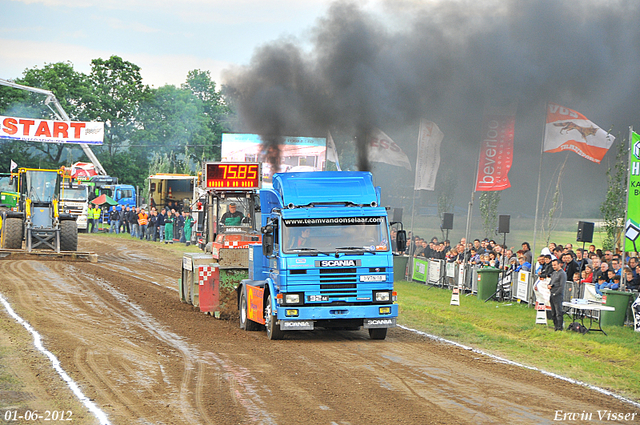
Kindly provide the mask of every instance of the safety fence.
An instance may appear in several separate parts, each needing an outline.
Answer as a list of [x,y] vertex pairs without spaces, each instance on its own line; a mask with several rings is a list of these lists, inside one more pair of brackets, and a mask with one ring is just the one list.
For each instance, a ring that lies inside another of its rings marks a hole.
[[[458,287],[469,293],[477,294],[478,290],[479,272],[483,267],[469,264],[460,264],[443,260],[433,259],[411,258],[407,266],[408,279],[428,285],[451,289]],[[535,304],[536,298],[534,291],[534,286],[537,280],[531,271],[510,272],[500,272],[498,282],[495,291],[502,299]],[[585,285],[572,282],[567,282],[565,289],[565,300],[569,301],[573,298],[585,298]],[[500,284],[503,288],[500,294]]]
[[[436,259],[408,258],[405,278],[431,286],[445,288],[451,290],[455,287],[461,288],[465,292],[477,295],[481,267],[474,265],[451,262]],[[494,295],[490,298],[526,303],[532,306],[542,302],[550,309],[548,284],[550,279],[538,280],[531,271],[509,272],[504,271],[499,273]],[[592,300],[602,300],[596,293],[594,284],[569,281],[565,284],[564,301],[570,301],[574,298]],[[625,318],[627,323],[633,323],[633,314],[630,304]],[[633,292],[633,299],[638,298],[638,292]],[[595,319],[600,313],[595,312]]]

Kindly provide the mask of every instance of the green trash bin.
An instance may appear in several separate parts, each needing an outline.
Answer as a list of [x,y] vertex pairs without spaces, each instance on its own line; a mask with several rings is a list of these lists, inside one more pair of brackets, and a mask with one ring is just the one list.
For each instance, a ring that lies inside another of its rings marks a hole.
[[404,255],[393,255],[393,263],[394,281],[405,280],[406,272],[407,265],[409,257]]
[[607,289],[602,291],[606,296],[605,306],[611,306],[615,308],[615,311],[601,311],[601,326],[609,325],[620,326],[624,326],[624,323],[628,307],[633,298],[633,293]]
[[499,269],[491,267],[488,267],[477,270],[478,275],[477,298],[482,300],[486,300],[493,295],[496,291],[500,273]]

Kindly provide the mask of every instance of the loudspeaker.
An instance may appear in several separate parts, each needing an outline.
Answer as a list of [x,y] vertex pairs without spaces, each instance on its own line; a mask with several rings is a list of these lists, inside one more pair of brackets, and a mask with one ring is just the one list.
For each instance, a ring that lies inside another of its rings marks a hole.
[[510,215],[499,215],[498,228],[498,233],[509,233],[510,231]]
[[402,222],[403,208],[394,208],[393,211],[393,217],[392,222]]
[[587,222],[579,221],[578,223],[577,238],[577,242],[591,243],[593,238],[594,224],[593,222]]
[[449,230],[453,229],[453,222],[454,214],[452,213],[443,213],[442,223],[441,228],[444,230]]

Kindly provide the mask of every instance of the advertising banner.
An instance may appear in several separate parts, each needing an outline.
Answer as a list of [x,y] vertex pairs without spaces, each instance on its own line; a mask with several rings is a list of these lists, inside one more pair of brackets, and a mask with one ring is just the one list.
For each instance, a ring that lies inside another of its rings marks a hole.
[[631,133],[630,149],[629,172],[629,178],[627,200],[627,221],[625,224],[625,252],[633,251],[637,253],[640,248],[640,135],[634,132]]
[[512,165],[515,118],[515,112],[506,112],[501,114],[495,113],[485,114],[482,127],[482,142],[475,191],[498,191],[506,189],[510,187],[510,183],[508,177],[508,173]]
[[440,163],[440,148],[444,135],[437,125],[431,121],[421,120],[418,140],[418,144],[414,190],[428,190],[433,191],[435,188],[435,183]]
[[530,279],[531,271],[520,271],[517,276],[518,276],[516,291],[516,298],[527,303],[528,301],[529,283]]
[[424,259],[417,258],[413,258],[412,276],[412,280],[421,282],[426,283],[427,279],[428,269],[428,260]]
[[301,137],[289,137],[285,136],[281,138],[282,142],[279,146],[280,161],[279,170],[274,170],[272,166],[267,159],[269,150],[264,146],[262,137],[257,134],[223,133],[221,147],[221,160],[227,162],[262,162],[263,187],[271,187],[272,175],[276,172],[317,171],[323,171],[325,167],[326,155],[326,138]]
[[97,145],[102,145],[104,138],[104,123],[100,122],[73,122],[38,119],[32,119],[4,116],[0,116],[0,139],[5,139],[35,142],[54,143],[77,143]]
[[612,144],[615,138],[589,120],[583,115],[575,111],[550,102],[547,107],[544,147],[544,152],[558,152],[570,150],[591,161],[599,164]]

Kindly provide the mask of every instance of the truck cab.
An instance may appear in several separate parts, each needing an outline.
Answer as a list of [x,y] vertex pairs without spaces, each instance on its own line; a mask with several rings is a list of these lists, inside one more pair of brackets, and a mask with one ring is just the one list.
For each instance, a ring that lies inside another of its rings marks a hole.
[[120,206],[128,207],[136,207],[137,205],[136,191],[135,187],[131,185],[121,184],[115,185],[106,185],[101,188],[101,193],[105,193],[118,203],[118,211],[120,208]]
[[77,227],[79,231],[87,231],[88,219],[89,197],[89,187],[83,183],[63,182],[60,196],[61,202],[61,207],[63,211],[76,217]]
[[[388,328],[395,326],[398,310],[394,288],[393,257],[386,209],[380,206],[380,187],[374,187],[371,172],[295,172],[273,174],[273,188],[260,190],[262,237],[261,249],[254,249],[250,261],[250,277],[238,287],[240,327],[249,330],[255,329],[261,324],[265,325],[269,339],[280,339],[290,331],[337,327],[351,329],[367,328],[372,339],[385,339]],[[406,240],[405,231],[400,231],[399,244]]]
[[158,211],[166,206],[171,202],[181,203],[184,210],[188,210],[194,200],[197,187],[197,183],[198,177],[184,174],[173,174],[159,173],[148,177],[149,205],[155,207]]

